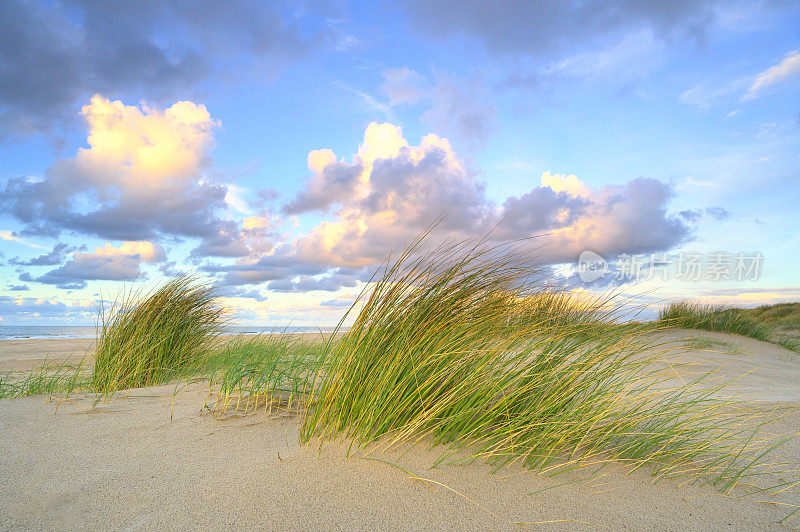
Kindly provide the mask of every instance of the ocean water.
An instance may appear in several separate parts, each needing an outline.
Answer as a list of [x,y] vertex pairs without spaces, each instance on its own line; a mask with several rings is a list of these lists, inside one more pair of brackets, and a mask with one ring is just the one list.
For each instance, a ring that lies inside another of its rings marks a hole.
[[[84,338],[95,338],[98,330],[93,326],[12,326],[0,325],[0,340],[39,339],[61,339]],[[226,327],[226,332],[230,334],[244,334],[248,335],[263,334],[302,333],[332,332],[332,327],[290,326],[234,326]]]

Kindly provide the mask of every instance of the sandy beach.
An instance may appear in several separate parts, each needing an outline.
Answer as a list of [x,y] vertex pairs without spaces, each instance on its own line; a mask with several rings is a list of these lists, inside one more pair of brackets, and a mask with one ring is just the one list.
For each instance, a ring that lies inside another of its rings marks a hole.
[[[0,530],[63,529],[193,529],[197,527],[283,529],[526,529],[563,530],[588,529],[673,530],[786,530],[800,524],[800,516],[782,525],[778,523],[793,507],[757,502],[763,499],[800,505],[797,487],[775,496],[737,498],[738,487],[728,496],[708,486],[684,485],[678,480],[663,480],[656,484],[644,468],[627,475],[621,466],[605,468],[598,479],[555,486],[582,478],[583,473],[567,473],[551,478],[514,466],[495,472],[485,464],[442,465],[429,469],[442,450],[418,446],[405,453],[370,448],[347,455],[347,442],[299,445],[299,417],[280,410],[219,419],[200,410],[210,398],[208,386],[200,383],[177,390],[174,384],[120,393],[113,402],[93,406],[91,398],[77,395],[61,402],[42,396],[0,400]],[[800,407],[800,362],[798,355],[771,344],[726,334],[691,331],[669,333],[672,340],[695,335],[714,347],[692,350],[683,356],[729,377],[747,374],[733,384],[730,393],[742,393],[756,409],[788,404]],[[90,340],[27,340],[0,342],[0,371],[30,369],[45,360],[63,360],[90,347]],[[775,459],[800,462],[800,438],[796,437],[776,452]],[[795,411],[774,425],[772,432],[799,433],[800,411]]]
[[18,340],[0,340],[0,372],[9,371],[29,371],[40,367],[44,364],[60,365],[66,363],[80,363],[86,356],[91,354],[96,339],[54,339]]

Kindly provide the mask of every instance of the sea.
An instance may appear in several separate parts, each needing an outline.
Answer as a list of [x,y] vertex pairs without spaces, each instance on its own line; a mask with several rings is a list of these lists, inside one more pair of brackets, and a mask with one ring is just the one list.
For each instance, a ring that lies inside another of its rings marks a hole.
[[[97,330],[95,326],[14,326],[0,325],[0,340],[41,339],[69,339],[92,338],[97,337]],[[246,335],[267,334],[304,333],[333,332],[334,327],[288,326],[229,326],[224,329],[227,334],[242,334]]]

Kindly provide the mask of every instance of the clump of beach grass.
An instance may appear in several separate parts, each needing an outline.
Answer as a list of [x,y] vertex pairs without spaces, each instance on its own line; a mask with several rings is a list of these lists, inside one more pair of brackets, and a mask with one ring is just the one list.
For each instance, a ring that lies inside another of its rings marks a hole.
[[425,234],[377,274],[370,289],[359,298],[363,304],[350,330],[337,342],[326,345],[325,359],[312,390],[313,403],[306,411],[301,428],[301,441],[346,437],[358,448],[379,440],[387,447],[424,441],[431,446],[445,445],[441,460],[467,450],[468,460],[484,460],[498,468],[515,463],[550,474],[611,461],[628,463],[634,469],[649,463],[657,477],[690,475],[726,489],[748,477],[760,475],[755,464],[778,441],[755,438],[759,415],[739,410],[734,402],[714,398],[722,384],[695,389],[702,376],[675,384],[675,365],[662,363],[667,349],[650,330],[617,324],[607,301],[577,302],[570,293],[553,289],[548,269],[531,266],[523,243],[492,246],[481,240],[449,244],[424,252]]
[[142,387],[159,383],[179,377],[195,369],[207,358],[209,350],[214,346],[223,330],[225,322],[224,309],[215,302],[217,294],[214,288],[188,277],[176,277],[150,293],[126,295],[109,309],[101,308],[99,312],[99,332],[91,387],[104,395],[122,389]]
[[209,389],[218,389],[216,401],[207,407],[220,416],[229,413],[246,413],[262,407],[269,412],[275,406],[295,407],[308,396],[312,384],[311,380],[318,372],[323,356],[323,339],[309,340],[297,335],[287,334],[260,335],[238,336],[223,343],[213,351],[206,363],[207,367],[202,373],[209,381]]
[[700,337],[691,337],[684,340],[684,345],[687,349],[694,350],[699,350],[739,355],[743,355],[742,351],[739,347],[727,342]]
[[796,302],[794,303],[780,303],[772,305],[764,305],[751,309],[740,309],[744,313],[762,324],[776,328],[800,330],[800,303]]
[[694,329],[736,334],[777,344],[791,351],[800,352],[800,341],[792,327],[797,320],[797,310],[800,304],[794,303],[759,307],[755,309],[744,309],[727,307],[723,305],[705,304],[688,301],[673,301],[660,311],[658,321],[662,326]]
[[0,373],[0,398],[13,398],[41,394],[64,394],[68,395],[76,391],[87,390],[91,388],[91,376],[85,371],[84,364],[76,365],[66,363],[57,365],[44,364],[40,367],[28,372],[10,372]]
[[696,303],[689,301],[673,301],[659,312],[658,321],[667,326],[737,334],[768,342],[770,338],[770,330],[755,320],[747,316],[738,309],[728,307],[721,305]]

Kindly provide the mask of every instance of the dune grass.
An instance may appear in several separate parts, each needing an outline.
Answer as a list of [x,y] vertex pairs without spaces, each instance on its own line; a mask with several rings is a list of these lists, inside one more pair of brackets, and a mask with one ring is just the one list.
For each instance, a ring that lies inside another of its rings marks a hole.
[[[158,382],[176,381],[179,386],[182,381],[190,382],[207,381],[217,400],[208,408],[221,416],[230,411],[251,410],[257,406],[292,405],[302,400],[310,389],[310,378],[317,372],[321,363],[323,338],[309,339],[293,334],[243,335],[221,337],[191,357],[191,362],[181,367],[162,372]],[[21,371],[0,373],[0,399],[42,394],[70,394],[81,391],[98,394],[98,399],[106,398],[123,389],[121,378],[115,382],[121,387],[100,389],[96,388],[90,358],[86,357],[80,364],[67,363],[58,365],[47,364],[28,372]]]
[[791,351],[800,352],[800,338],[790,332],[799,319],[797,315],[800,310],[800,304],[795,303],[763,306],[755,309],[743,309],[727,307],[723,305],[703,304],[687,301],[673,301],[659,312],[658,322],[664,326],[737,334],[777,344]]
[[99,333],[92,379],[92,388],[99,393],[111,393],[120,389],[141,387],[159,383],[181,376],[202,362],[219,338],[224,326],[224,309],[215,303],[216,293],[213,288],[197,283],[189,277],[177,277],[150,293],[129,295],[108,309],[101,308],[99,314]]
[[769,341],[770,335],[770,329],[744,314],[738,309],[726,307],[722,305],[704,304],[687,301],[673,301],[659,312],[658,321],[667,326],[737,334],[764,341]]
[[77,365],[65,364],[55,365],[46,364],[29,372],[10,372],[0,373],[0,398],[11,398],[42,394],[70,394],[78,390],[91,390],[91,377],[85,370],[83,364]]
[[275,335],[239,336],[223,343],[211,353],[199,375],[208,379],[210,390],[218,389],[216,401],[207,408],[220,415],[255,410],[262,406],[269,411],[273,406],[280,405],[290,407],[306,398],[311,388],[311,380],[317,373],[322,362],[322,337],[315,341],[292,335]]
[[800,302],[793,303],[783,303],[771,305],[765,305],[750,309],[741,309],[741,312],[758,322],[770,327],[800,330]]
[[[483,460],[499,468],[513,463],[549,474],[613,462],[630,464],[632,470],[647,465],[657,477],[687,476],[725,489],[766,474],[776,466],[762,460],[782,439],[757,432],[775,416],[746,410],[736,401],[714,398],[724,384],[687,373],[689,382],[676,379],[677,364],[664,362],[671,346],[661,344],[655,328],[616,323],[613,303],[606,299],[588,300],[554,288],[548,271],[530,265],[521,245],[507,244],[491,247],[481,240],[446,244],[426,252],[424,234],[393,261],[388,261],[347,314],[358,312],[352,327],[344,334],[345,315],[333,335],[323,342],[305,342],[291,335],[246,337],[222,340],[223,310],[214,302],[214,290],[181,277],[144,296],[127,298],[101,317],[96,363],[91,374],[75,371],[35,372],[22,380],[0,382],[12,395],[85,389],[107,396],[120,389],[152,385],[177,378],[206,379],[217,398],[208,408],[221,415],[276,405],[302,405],[301,442],[347,437],[355,448],[380,440],[388,447],[423,442],[444,447],[440,461],[452,459]],[[718,327],[741,328],[724,313],[709,312]]]
[[741,348],[737,346],[727,342],[698,337],[692,337],[684,339],[684,345],[687,349],[694,350],[702,350],[721,353],[740,355],[744,354]]
[[98,339],[94,361],[87,355],[78,366],[46,364],[32,371],[0,373],[0,398],[82,391],[98,394],[98,400],[106,399],[119,390],[147,386],[185,378],[190,381],[207,380],[211,387],[219,387],[219,396],[212,410],[221,413],[233,403],[239,407],[285,398],[290,404],[304,394],[309,387],[307,379],[319,369],[322,339],[310,341],[294,334],[224,336],[224,310],[215,303],[215,291],[186,277],[172,280],[152,291],[127,294],[107,309],[98,309]]
[[551,473],[612,461],[630,463],[633,469],[649,463],[658,477],[688,475],[725,489],[757,472],[756,461],[777,441],[753,438],[758,428],[757,415],[739,410],[733,402],[713,398],[721,383],[697,388],[698,381],[674,384],[674,366],[658,366],[667,347],[658,344],[658,336],[637,327],[616,325],[607,302],[579,303],[567,293],[552,290],[547,272],[528,265],[526,256],[512,244],[493,248],[480,241],[452,244],[422,253],[424,236],[383,269],[370,291],[362,294],[363,305],[349,331],[338,342],[327,345],[324,363],[311,391],[313,402],[302,420],[301,441],[346,437],[358,448],[380,439],[387,447],[424,441],[430,446],[445,445],[441,461],[465,450],[469,460],[485,460],[498,468],[513,463]]

